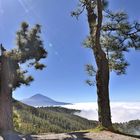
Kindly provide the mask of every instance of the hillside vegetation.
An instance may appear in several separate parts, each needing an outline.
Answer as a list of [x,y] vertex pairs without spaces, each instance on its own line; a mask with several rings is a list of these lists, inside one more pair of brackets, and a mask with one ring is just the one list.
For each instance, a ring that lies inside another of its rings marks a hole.
[[[49,133],[49,132],[58,133],[72,132],[75,131],[91,129],[95,128],[98,124],[98,122],[96,121],[91,121],[83,118],[73,114],[76,112],[78,112],[81,110],[68,109],[60,107],[45,107],[35,108],[24,104],[18,101],[14,100],[13,102],[14,106],[14,122],[15,130],[22,133],[22,134],[26,134],[28,133],[32,134]],[[117,123],[113,124],[114,127],[121,132],[127,134],[136,135],[140,135],[140,120],[134,120],[124,123]]]
[[114,126],[121,132],[128,134],[135,135],[139,135],[140,137],[140,120],[133,120],[128,122],[122,123],[115,123]]
[[14,101],[14,120],[15,130],[22,133],[26,134],[27,133],[37,134],[41,133],[56,132],[54,133],[69,132],[74,131],[87,129],[94,128],[97,126],[97,122],[95,121],[90,121],[88,120],[75,115],[73,114],[79,110],[67,109],[59,107],[47,107],[35,108],[24,104],[15,100]]

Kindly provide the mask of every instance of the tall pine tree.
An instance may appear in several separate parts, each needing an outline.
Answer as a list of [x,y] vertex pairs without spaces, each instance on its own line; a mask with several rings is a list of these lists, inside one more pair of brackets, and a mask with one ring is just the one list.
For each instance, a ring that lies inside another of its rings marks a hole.
[[[137,22],[130,23],[128,20],[128,17],[126,13],[120,11],[115,13],[111,11],[107,10],[107,8],[108,2],[104,0],[79,0],[78,9],[73,12],[72,11],[72,16],[76,16],[77,19],[85,10],[87,14],[87,19],[89,27],[89,35],[85,41],[84,44],[86,47],[91,49],[96,63],[96,67],[92,65],[88,64],[86,68],[87,71],[90,76],[96,76],[95,83],[96,83],[98,100],[98,114],[100,125],[109,129],[112,128],[111,113],[110,109],[109,88],[110,71],[115,71],[118,75],[125,74],[128,63],[125,58],[125,53],[132,49],[132,48],[136,49],[136,50],[140,48],[140,24]],[[85,81],[90,85],[94,85],[94,82],[90,80]]]
[[29,25],[25,22],[23,22],[19,31],[17,32],[16,37],[16,46],[15,48],[11,50],[7,50],[1,45],[0,66],[0,130],[3,131],[9,131],[13,130],[13,116],[12,109],[13,111],[12,100],[12,91],[19,87],[23,84],[28,86],[30,82],[33,81],[33,77],[29,75],[27,75],[28,71],[26,70],[22,70],[21,65],[24,64],[29,63],[28,66],[33,66],[37,69],[38,69],[42,70],[45,66],[46,65],[40,63],[40,60],[46,58],[47,54],[40,36],[41,30],[41,26],[37,24],[32,28],[29,28]]

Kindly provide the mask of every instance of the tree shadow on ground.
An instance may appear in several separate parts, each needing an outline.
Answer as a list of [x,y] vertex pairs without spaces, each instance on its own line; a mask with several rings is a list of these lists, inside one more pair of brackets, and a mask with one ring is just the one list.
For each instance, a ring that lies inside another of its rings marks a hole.
[[22,139],[18,134],[10,132],[11,133],[6,133],[2,134],[2,136],[3,140],[22,140]]
[[76,132],[72,133],[67,133],[72,137],[70,138],[63,139],[66,140],[92,140],[90,138],[86,138],[86,133],[89,133],[87,132]]

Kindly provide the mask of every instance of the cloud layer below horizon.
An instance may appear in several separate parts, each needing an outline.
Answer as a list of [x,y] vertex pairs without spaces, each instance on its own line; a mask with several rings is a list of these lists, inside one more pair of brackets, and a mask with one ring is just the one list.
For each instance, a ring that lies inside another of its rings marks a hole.
[[[112,120],[114,122],[126,122],[132,120],[140,119],[140,102],[112,102],[111,104]],[[86,118],[90,120],[98,120],[98,114],[97,103],[95,102],[91,103],[77,103],[70,105],[64,105],[63,107],[71,109],[77,109],[82,111],[80,113],[76,113],[76,115],[78,115],[82,117]]]

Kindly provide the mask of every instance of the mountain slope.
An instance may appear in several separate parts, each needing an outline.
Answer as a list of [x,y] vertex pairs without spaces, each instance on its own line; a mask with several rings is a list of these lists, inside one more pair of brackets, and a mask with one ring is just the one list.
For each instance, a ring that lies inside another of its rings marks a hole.
[[[60,107],[45,107],[35,108],[24,104],[15,100],[13,101],[14,105],[14,112],[16,112],[15,119],[14,123],[16,131],[23,133],[31,133],[35,134],[52,132],[56,133],[60,133],[76,131],[81,130],[86,130],[91,128],[95,128],[97,126],[98,122],[94,121],[90,121],[88,120],[75,115],[73,114],[78,112],[81,110],[68,109]],[[114,126],[116,129],[123,133],[134,135],[140,135],[140,120],[135,120],[125,123],[115,123]]]
[[79,110],[67,109],[59,107],[47,107],[35,108],[24,104],[15,100],[14,101],[14,109],[16,113],[17,113],[19,117],[15,120],[20,120],[19,123],[20,125],[15,128],[18,132],[25,133],[33,133],[40,134],[38,133],[56,132],[54,133],[66,132],[77,131],[77,130],[94,128],[97,126],[97,122],[95,121],[90,121],[86,119],[77,116],[73,114]]
[[65,105],[70,103],[59,102],[52,99],[41,94],[37,94],[29,98],[22,100],[21,101],[22,103],[32,106],[37,107],[38,106],[39,107],[44,106],[48,106],[61,105]]

